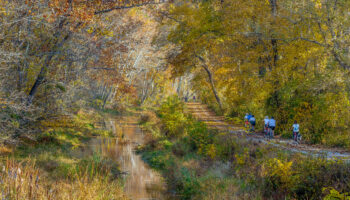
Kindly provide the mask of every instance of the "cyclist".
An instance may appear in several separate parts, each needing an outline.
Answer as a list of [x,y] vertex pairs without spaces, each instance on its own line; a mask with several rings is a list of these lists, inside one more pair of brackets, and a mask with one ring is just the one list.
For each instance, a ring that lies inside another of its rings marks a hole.
[[298,142],[299,130],[299,125],[295,119],[293,126],[292,125],[293,129],[293,138],[295,142]]
[[251,115],[250,119],[249,120],[250,123],[252,128],[251,129],[252,132],[256,131],[255,130],[256,119],[255,119],[254,115]]
[[250,112],[248,116],[248,122],[252,116],[252,114]]
[[267,115],[264,120],[264,131],[266,135],[268,132],[268,126],[269,118]]
[[271,117],[271,119],[269,119],[269,123],[267,124],[269,124],[269,128],[270,136],[272,139],[274,136],[274,131],[276,126],[276,122],[274,118],[275,117]]
[[244,118],[245,123],[245,127],[248,127],[249,121],[248,119],[249,115],[247,112]]

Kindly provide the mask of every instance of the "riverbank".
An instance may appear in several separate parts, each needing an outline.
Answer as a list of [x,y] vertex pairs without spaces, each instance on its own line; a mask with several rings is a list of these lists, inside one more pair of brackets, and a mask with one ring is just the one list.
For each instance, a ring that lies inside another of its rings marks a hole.
[[2,168],[1,175],[2,179],[1,186],[3,198],[10,199],[109,199],[128,199],[123,191],[123,182],[121,178],[122,172],[119,165],[113,160],[105,156],[99,151],[90,146],[91,141],[99,137],[108,138],[114,137],[113,133],[107,129],[104,123],[105,113],[94,110],[82,110],[73,116],[60,116],[50,119],[44,120],[40,122],[41,132],[31,138],[20,138],[17,146],[12,147],[3,145],[0,149],[1,153],[1,162]]
[[140,123],[149,134],[149,143],[139,148],[142,158],[165,176],[170,189],[181,199],[325,199],[338,196],[345,199],[347,194],[339,195],[350,190],[350,165],[340,160],[329,160],[325,157],[309,157],[302,154],[288,151],[258,142],[248,141],[227,132],[211,130],[202,122],[197,121],[185,113],[185,107],[179,100],[170,98],[156,111],[157,115],[151,112],[145,112]]

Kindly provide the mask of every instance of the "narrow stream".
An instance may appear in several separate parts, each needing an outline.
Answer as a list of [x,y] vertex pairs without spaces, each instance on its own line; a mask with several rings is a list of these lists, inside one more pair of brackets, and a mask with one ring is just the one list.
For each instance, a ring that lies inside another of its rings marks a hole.
[[121,117],[109,121],[107,125],[109,125],[117,139],[104,139],[94,140],[94,146],[105,155],[119,163],[122,171],[127,173],[124,175],[125,183],[125,192],[132,200],[146,200],[150,199],[155,200],[162,200],[166,199],[166,186],[160,174],[152,169],[142,160],[140,156],[136,154],[135,149],[137,146],[144,143],[144,135],[138,124],[137,117],[127,116],[129,117]]

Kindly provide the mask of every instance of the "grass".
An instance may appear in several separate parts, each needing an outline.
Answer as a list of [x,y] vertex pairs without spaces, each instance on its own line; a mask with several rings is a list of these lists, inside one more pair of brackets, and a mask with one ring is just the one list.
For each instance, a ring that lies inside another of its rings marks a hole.
[[97,174],[91,175],[89,170],[74,173],[70,179],[52,181],[48,179],[45,173],[39,168],[37,168],[35,163],[30,159],[19,162],[12,159],[7,159],[3,164],[1,173],[1,182],[0,186],[2,191],[2,199],[53,199],[62,200],[71,199],[84,200],[97,199],[101,200],[118,199],[122,200],[127,199],[123,194],[121,184],[117,182],[111,182],[102,174]]
[[330,135],[326,135],[323,140],[322,143],[327,146],[332,147],[336,147],[345,148],[348,150],[350,150],[350,133],[347,129],[347,132],[335,132]]
[[14,149],[4,146],[0,147],[1,157],[0,164],[2,167],[0,187],[3,192],[3,198],[8,199],[77,199],[83,200],[96,199],[128,199],[123,193],[123,187],[118,164],[100,151],[91,147],[89,144],[92,139],[94,140],[100,136],[106,138],[113,136],[112,132],[104,129],[100,122],[103,120],[103,114],[91,111],[80,111],[77,115],[72,117],[62,116],[58,118],[50,119],[41,122],[42,133],[37,135],[34,142],[22,142],[21,145]]

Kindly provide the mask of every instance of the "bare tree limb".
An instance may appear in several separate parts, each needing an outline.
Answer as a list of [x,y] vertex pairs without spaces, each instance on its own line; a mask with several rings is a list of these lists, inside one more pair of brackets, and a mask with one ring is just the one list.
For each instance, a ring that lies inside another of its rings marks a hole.
[[166,0],[153,0],[139,4],[129,5],[128,7],[127,5],[112,7],[114,8],[104,9],[106,10],[95,11],[95,13],[93,14],[97,15],[110,12],[114,10],[128,9],[132,8],[145,6],[148,5],[157,5],[162,4],[166,2]]

